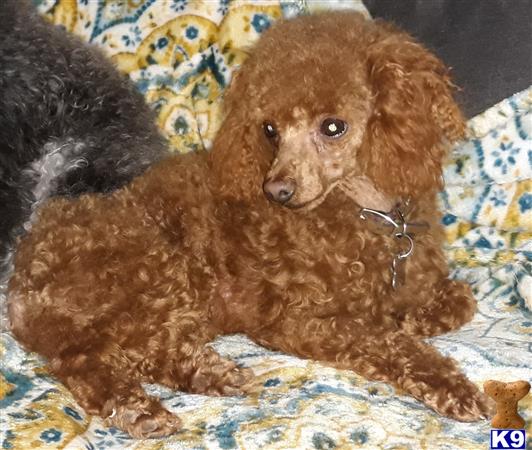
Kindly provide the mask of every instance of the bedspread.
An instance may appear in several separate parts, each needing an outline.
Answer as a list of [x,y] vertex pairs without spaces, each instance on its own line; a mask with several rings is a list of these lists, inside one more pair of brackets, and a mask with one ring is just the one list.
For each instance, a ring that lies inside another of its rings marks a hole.
[[[175,435],[163,440],[135,441],[116,429],[106,428],[100,419],[86,415],[63,386],[50,377],[42,360],[23,351],[8,332],[0,335],[0,446],[5,449],[47,448],[118,449],[350,449],[486,449],[489,441],[489,422],[465,424],[442,418],[386,384],[366,380],[349,371],[340,371],[312,362],[264,349],[240,335],[224,337],[211,344],[221,353],[254,370],[262,387],[259,393],[244,397],[217,398],[172,392],[157,386],[147,386],[151,392],[162,397],[166,406],[180,416],[184,427]],[[532,191],[532,88],[502,102],[469,122],[469,138],[454,149],[445,168],[446,187],[441,199],[447,236],[447,251],[455,277],[471,282],[480,308],[473,321],[459,331],[430,340],[444,354],[453,356],[473,381],[532,379]],[[163,0],[96,1],[88,0],[38,0],[39,7],[46,16],[87,40],[101,45],[122,71],[129,75],[158,114],[158,123],[176,151],[189,151],[208,146],[220,123],[220,97],[235,67],[246,57],[246,49],[272,21],[327,6],[363,9],[359,1],[335,2],[287,1]],[[530,395],[521,403],[531,436],[532,400]]]

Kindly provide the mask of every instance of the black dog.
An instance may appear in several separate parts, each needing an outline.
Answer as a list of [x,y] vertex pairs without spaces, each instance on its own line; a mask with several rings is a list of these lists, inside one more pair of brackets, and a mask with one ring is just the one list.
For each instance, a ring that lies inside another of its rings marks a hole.
[[166,154],[166,146],[155,125],[153,115],[131,83],[115,69],[99,50],[85,43],[61,29],[45,22],[26,0],[0,0],[0,282],[8,273],[10,256],[15,240],[30,224],[32,214],[40,203],[54,195],[76,195],[86,192],[108,192],[124,184]]

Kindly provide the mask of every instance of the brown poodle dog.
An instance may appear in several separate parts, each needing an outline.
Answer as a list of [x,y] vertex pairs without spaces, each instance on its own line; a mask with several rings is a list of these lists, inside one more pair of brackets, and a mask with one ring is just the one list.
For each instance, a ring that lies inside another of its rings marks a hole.
[[[162,436],[176,431],[180,420],[144,392],[140,382],[153,382],[190,392],[229,395],[246,392],[252,384],[253,372],[219,356],[207,343],[221,334],[245,333],[263,346],[313,359],[395,385],[443,415],[462,421],[475,421],[491,414],[490,402],[451,361],[421,339],[456,329],[473,318],[476,304],[467,285],[448,279],[448,269],[441,249],[442,233],[436,204],[446,143],[463,135],[464,121],[451,95],[452,85],[442,63],[407,35],[386,24],[370,22],[352,13],[327,13],[279,23],[266,32],[234,80],[226,99],[226,116],[211,153],[190,154],[162,162],[127,187],[111,195],[87,195],[77,200],[56,199],[42,210],[38,224],[20,246],[10,287],[10,317],[14,335],[29,349],[48,357],[50,369],[71,391],[86,412],[109,418],[109,422],[137,437]],[[385,215],[360,208],[384,211]]]

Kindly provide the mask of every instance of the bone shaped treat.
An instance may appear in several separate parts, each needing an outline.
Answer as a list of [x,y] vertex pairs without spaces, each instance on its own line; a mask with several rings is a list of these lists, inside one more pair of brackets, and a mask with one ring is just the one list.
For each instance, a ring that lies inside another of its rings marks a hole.
[[520,429],[524,428],[525,422],[523,418],[518,414],[518,403],[530,390],[531,386],[529,382],[525,381],[518,381],[506,383],[499,381],[489,380],[484,383],[484,392],[496,402],[497,412],[493,418],[491,423],[493,428],[504,429]]

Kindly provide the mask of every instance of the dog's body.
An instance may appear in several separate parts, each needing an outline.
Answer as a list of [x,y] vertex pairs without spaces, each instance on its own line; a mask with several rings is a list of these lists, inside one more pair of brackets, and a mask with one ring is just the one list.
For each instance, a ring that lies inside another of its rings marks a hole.
[[[364,21],[355,14],[329,14],[282,23],[267,31],[234,82],[226,100],[227,115],[210,154],[196,154],[168,159],[111,196],[85,195],[78,200],[56,199],[43,209],[36,227],[20,246],[10,290],[10,314],[13,332],[27,347],[48,357],[52,372],[67,385],[84,408],[139,437],[166,435],[178,428],[179,420],[143,391],[140,382],[155,382],[192,392],[222,394],[246,392],[253,374],[216,355],[206,344],[217,335],[242,332],[265,346],[310,358],[394,384],[442,414],[461,420],[477,420],[490,413],[490,403],[456,366],[420,339],[455,329],[471,319],[476,306],[468,286],[448,279],[448,271],[441,248],[442,232],[435,200],[440,181],[445,138],[457,138],[463,131],[463,120],[450,94],[451,87],[441,63],[408,37],[388,26]],[[391,263],[404,250],[401,237],[377,232],[358,216],[362,206],[385,210],[408,199],[412,208],[407,221],[429,224],[429,229],[414,237],[415,251],[407,260],[404,284],[392,289]],[[336,48],[340,41],[347,51]]]
[[74,196],[84,192],[109,192],[129,181],[166,153],[166,147],[154,124],[153,115],[135,89],[96,48],[83,43],[63,30],[45,22],[24,0],[3,0],[0,4],[0,281],[9,264],[9,257],[15,239],[26,229],[31,215],[49,196],[60,195]]

